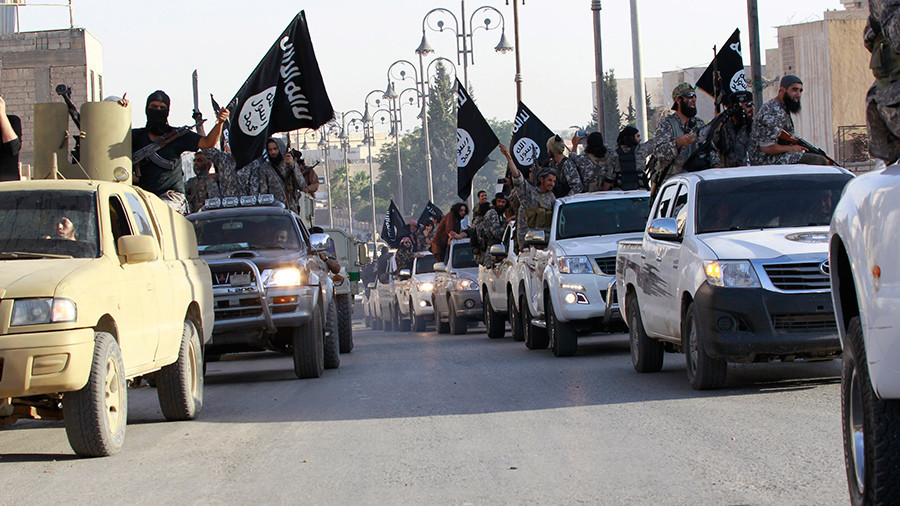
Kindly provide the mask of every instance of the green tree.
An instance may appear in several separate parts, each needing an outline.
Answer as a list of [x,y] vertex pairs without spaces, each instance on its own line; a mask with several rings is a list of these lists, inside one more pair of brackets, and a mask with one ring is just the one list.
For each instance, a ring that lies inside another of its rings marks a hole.
[[[602,88],[604,100],[604,139],[608,142],[608,139],[616,139],[622,127],[623,115],[619,108],[617,86],[614,69],[611,69],[603,74]],[[591,115],[591,121],[582,128],[589,132],[598,131],[598,111],[595,105]]]

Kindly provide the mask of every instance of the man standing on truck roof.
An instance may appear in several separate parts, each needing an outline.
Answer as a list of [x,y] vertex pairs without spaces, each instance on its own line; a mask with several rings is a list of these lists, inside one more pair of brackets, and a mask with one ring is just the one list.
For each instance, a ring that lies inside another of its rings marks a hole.
[[[671,108],[674,112],[660,121],[655,135],[656,143],[653,153],[656,159],[654,170],[654,181],[657,185],[661,184],[670,177],[683,172],[684,164],[699,147],[697,140],[700,128],[705,125],[705,121],[697,117],[696,101],[697,97],[695,87],[687,83],[681,83],[674,88],[672,93],[673,103]],[[714,149],[710,154],[710,165],[715,167],[721,165],[717,154]]]
[[508,168],[513,179],[513,184],[520,202],[517,221],[517,249],[521,250],[525,248],[524,239],[526,232],[538,230],[548,230],[551,224],[553,208],[555,203],[556,197],[553,192],[557,177],[556,171],[549,167],[537,170],[537,184],[533,185],[527,182],[519,171],[514,162],[507,146],[500,142],[499,147],[508,162]]
[[6,110],[6,104],[3,98],[0,96],[0,181],[17,181],[21,178],[18,164],[21,145],[21,121],[19,117],[15,115],[7,115]]

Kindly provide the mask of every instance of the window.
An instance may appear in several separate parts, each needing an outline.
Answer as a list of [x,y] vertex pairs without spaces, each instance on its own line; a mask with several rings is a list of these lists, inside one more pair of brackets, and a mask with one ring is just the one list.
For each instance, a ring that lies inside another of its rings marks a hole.
[[29,190],[2,191],[0,199],[0,254],[14,254],[13,258],[27,258],[22,254],[46,255],[50,256],[59,255],[80,258],[96,258],[100,253],[97,212],[96,192],[88,191],[33,189]]
[[426,256],[415,258],[414,263],[414,270],[416,274],[429,273],[433,273],[434,271],[433,267],[436,260],[433,255],[426,255]]
[[109,201],[110,209],[110,222],[112,230],[114,243],[118,255],[118,239],[123,236],[132,234],[124,207],[118,196],[111,196]]
[[90,72],[91,95],[91,101],[96,101],[95,75],[94,71],[92,69]]
[[672,200],[674,196],[677,185],[676,184],[672,184],[665,187],[662,192],[656,212],[654,215],[654,219],[662,217],[667,217],[671,207]]
[[143,205],[139,198],[135,194],[125,193],[126,199],[132,212],[132,216],[137,226],[138,232],[139,234],[154,237],[154,235],[151,222]]
[[103,95],[103,80],[102,75],[98,75],[97,77],[98,81],[99,95],[102,101]]

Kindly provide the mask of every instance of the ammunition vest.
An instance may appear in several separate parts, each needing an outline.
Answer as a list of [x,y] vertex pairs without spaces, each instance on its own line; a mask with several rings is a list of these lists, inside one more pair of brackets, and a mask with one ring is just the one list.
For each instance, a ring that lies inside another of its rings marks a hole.
[[618,155],[620,171],[617,174],[615,183],[617,188],[624,190],[649,189],[646,175],[638,172],[636,164],[636,147],[626,151],[619,146],[616,150]]

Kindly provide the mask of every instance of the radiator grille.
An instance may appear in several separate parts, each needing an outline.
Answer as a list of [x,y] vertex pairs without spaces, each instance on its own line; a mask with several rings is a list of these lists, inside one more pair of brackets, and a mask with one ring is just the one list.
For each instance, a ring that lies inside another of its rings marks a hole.
[[595,262],[602,273],[609,276],[615,276],[616,272],[616,256],[611,256],[609,257],[601,257],[595,258]]
[[831,313],[816,313],[812,314],[794,313],[788,313],[784,314],[775,314],[771,315],[774,328],[777,332],[786,333],[820,332],[825,331],[837,330],[835,316]]
[[772,284],[778,289],[788,291],[817,291],[830,289],[830,281],[827,273],[827,262],[824,268],[822,262],[808,262],[804,263],[776,264],[763,265],[764,269]]

